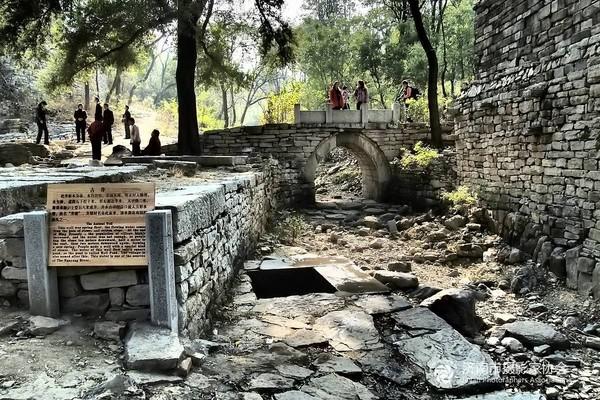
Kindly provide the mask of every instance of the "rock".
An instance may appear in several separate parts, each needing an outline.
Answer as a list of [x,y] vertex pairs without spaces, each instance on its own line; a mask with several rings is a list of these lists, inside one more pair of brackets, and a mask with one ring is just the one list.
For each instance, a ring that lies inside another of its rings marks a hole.
[[188,376],[191,370],[192,366],[192,358],[190,357],[186,357],[180,361],[177,367],[176,374],[179,376],[184,377]]
[[441,230],[434,231],[429,234],[425,237],[425,240],[429,242],[437,242],[445,240],[448,238],[448,233],[445,229],[441,229]]
[[542,400],[544,399],[543,395],[537,393],[527,392],[519,392],[501,391],[486,394],[476,395],[464,398],[461,400]]
[[116,287],[123,287],[135,285],[138,283],[136,271],[134,270],[124,270],[120,271],[109,271],[82,275],[80,279],[83,289],[88,291],[92,290],[105,289]]
[[17,286],[13,283],[8,281],[2,280],[0,280],[0,297],[13,297],[16,295],[17,291]]
[[454,215],[444,221],[444,226],[445,226],[449,229],[454,231],[459,229],[465,226],[467,219],[464,217],[460,215]]
[[482,228],[480,224],[476,223],[467,223],[466,226],[469,231],[474,231],[476,232],[481,231]]
[[595,349],[596,350],[600,350],[600,338],[590,337],[585,337],[584,345],[589,348]]
[[359,235],[357,236],[365,237],[370,235],[370,229],[368,228],[360,228],[357,233]]
[[382,314],[407,309],[412,307],[410,303],[403,297],[398,295],[366,295],[361,297],[353,303],[369,314]]
[[335,232],[332,232],[329,237],[328,240],[330,242],[335,244],[336,243],[337,243],[340,238],[341,238],[339,234]]
[[14,321],[1,321],[0,324],[0,337],[12,333],[10,332],[15,332],[19,329],[20,322],[16,320],[12,320]]
[[299,366],[292,364],[285,364],[283,365],[276,365],[275,368],[281,375],[289,378],[301,380],[306,379],[314,373],[312,370]]
[[563,327],[568,329],[577,328],[581,323],[578,318],[571,316],[564,319],[562,326],[563,324]]
[[[427,309],[421,307],[392,314],[394,319],[399,324],[409,329],[409,335],[403,336],[394,344],[402,355],[423,372],[428,383],[438,390],[459,391],[475,390],[492,385],[499,380],[498,370],[493,360],[476,345],[470,343],[442,319]],[[471,367],[477,364],[477,368]]]
[[84,294],[70,298],[65,298],[61,299],[61,310],[67,313],[79,313],[93,315],[102,315],[109,305],[109,298],[107,293],[84,293]]
[[373,275],[374,278],[393,289],[409,289],[414,288],[418,286],[418,279],[415,275],[407,273],[388,271],[376,271]]
[[388,230],[391,234],[396,234],[399,232],[397,226],[397,224],[395,220],[391,220],[387,222],[387,226]]
[[442,290],[442,289],[425,284],[419,284],[417,288],[407,292],[410,296],[420,300],[424,300],[434,295]]
[[112,308],[107,311],[105,315],[105,319],[112,321],[130,321],[134,320],[139,321],[144,321],[150,319],[150,309],[126,309]]
[[378,229],[382,226],[378,218],[374,216],[366,216],[359,221],[360,224],[372,229]]
[[117,145],[113,147],[112,154],[105,160],[104,164],[107,166],[118,166],[123,165],[122,158],[127,157],[132,157],[132,152],[128,148],[122,145]]
[[369,350],[378,348],[382,346],[379,340],[379,333],[375,327],[372,316],[362,311],[348,310],[337,311],[331,312],[316,320],[313,329],[328,339],[330,344],[335,350],[340,351]]
[[525,347],[516,339],[511,337],[507,337],[503,339],[500,342],[502,346],[506,347],[509,351],[513,353],[517,353],[525,351]]
[[553,249],[548,262],[548,270],[553,273],[558,277],[562,279],[566,277],[566,268],[565,249],[561,247],[558,247]]
[[126,391],[135,386],[134,385],[130,377],[123,375],[116,375],[105,382],[94,387],[87,392],[85,397],[88,398],[102,399],[113,398],[119,398],[126,393]]
[[545,393],[548,400],[551,400],[558,399],[560,392],[557,388],[551,387],[547,388],[546,387]]
[[172,384],[175,384],[183,382],[183,378],[180,376],[167,375],[147,372],[135,371],[128,371],[127,374],[135,384],[140,385]]
[[506,313],[497,313],[493,315],[494,322],[498,323],[499,324],[504,324],[516,321],[516,317],[512,314]]
[[539,313],[544,312],[548,310],[546,306],[542,303],[533,303],[535,304],[531,304],[528,306],[528,310],[532,312]]
[[477,335],[483,325],[482,319],[476,314],[475,307],[475,303],[477,300],[477,293],[471,290],[451,288],[443,290],[423,301],[420,305],[428,308],[443,319],[460,332],[471,337]]
[[275,396],[275,400],[318,400],[317,398],[310,395],[304,392],[296,390],[292,391],[289,391],[281,393],[276,393]]
[[294,380],[283,376],[271,373],[262,373],[250,379],[250,380],[247,386],[247,390],[281,390],[290,389],[294,387]]
[[19,143],[19,145],[24,147],[30,152],[32,156],[34,156],[42,158],[47,158],[51,155],[48,149],[45,145],[33,143],[23,142],[24,143]]
[[392,262],[387,265],[386,269],[390,271],[398,272],[402,272],[406,273],[411,272],[412,268],[410,262],[406,261],[399,261],[395,262]]
[[541,356],[545,356],[551,353],[553,351],[552,350],[551,346],[547,345],[541,345],[539,346],[535,346],[533,349],[534,354]]
[[0,275],[3,279],[10,280],[27,281],[27,269],[23,268],[17,268],[9,266],[5,266],[7,267],[2,268]]
[[110,305],[113,306],[122,306],[125,300],[125,292],[123,288],[111,288],[109,289],[109,293]]
[[292,347],[300,347],[316,345],[326,343],[327,339],[322,335],[314,330],[302,329],[295,329],[291,335],[287,335],[283,340],[286,344]]
[[522,252],[522,251],[516,248],[512,248],[514,249],[511,249],[507,259],[507,263],[512,265],[517,264],[524,260],[525,256]]
[[329,374],[311,379],[309,383],[301,387],[301,391],[309,394],[320,400],[374,400],[378,398],[363,385],[336,374]]
[[59,289],[59,293],[60,297],[64,297],[69,298],[76,297],[82,293],[82,289],[79,283],[79,279],[76,277],[60,277],[58,279]]
[[375,239],[369,243],[369,247],[375,249],[381,249],[385,246],[386,242],[386,240],[382,238],[377,238]]
[[32,335],[37,336],[41,336],[48,335],[56,331],[62,327],[70,324],[70,322],[65,320],[56,319],[42,316],[33,316],[29,318],[29,330]]
[[119,342],[123,336],[125,329],[125,325],[116,323],[111,321],[102,321],[94,323],[94,332],[95,336],[106,340],[110,340],[114,341]]
[[320,372],[329,373],[337,373],[343,375],[348,375],[359,374],[363,371],[353,362],[349,359],[332,355],[329,353],[322,353],[313,361],[312,365],[316,367]]
[[27,147],[20,144],[14,143],[4,143],[0,145],[0,164],[3,165],[9,163],[18,166],[24,164],[32,163],[33,159],[32,154]]
[[364,371],[370,374],[378,376],[396,384],[402,386],[406,385],[412,381],[416,374],[409,368],[398,361],[395,354],[387,349],[380,349],[367,352],[357,360]]
[[185,351],[176,334],[173,334],[169,329],[157,327],[148,324],[140,323],[133,323],[130,328],[129,332],[125,341],[125,364],[127,368],[131,369],[151,371],[159,371],[174,370],[177,366],[181,357]]
[[148,284],[142,284],[138,285],[132,286],[127,289],[126,296],[126,302],[131,305],[137,307],[142,306],[146,306],[150,305],[150,293]]
[[65,160],[70,159],[74,157],[74,153],[75,152],[64,149],[62,150],[61,150],[52,154],[52,157],[56,160]]
[[570,345],[568,338],[564,335],[556,330],[551,326],[545,323],[534,321],[518,321],[508,324],[502,325],[502,329],[504,329],[508,335],[516,338],[526,345],[532,347],[546,344],[555,348],[568,348]]

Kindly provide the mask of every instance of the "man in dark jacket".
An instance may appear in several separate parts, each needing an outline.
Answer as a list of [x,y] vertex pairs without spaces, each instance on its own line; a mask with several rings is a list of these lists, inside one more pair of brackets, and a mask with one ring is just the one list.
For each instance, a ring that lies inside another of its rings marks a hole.
[[95,112],[94,117],[95,119],[99,117],[102,118],[103,116],[102,106],[100,105],[100,101],[99,97],[95,97],[95,101],[96,105],[95,108]]
[[114,123],[114,115],[113,111],[109,109],[109,104],[105,103],[104,105],[103,122],[104,120],[105,129],[104,144],[113,144],[112,130],[112,126]]
[[87,114],[85,110],[83,110],[83,106],[80,102],[77,109],[74,114],[75,124],[76,129],[77,143],[81,142],[85,143],[85,139],[86,133],[85,134],[86,126]]
[[38,133],[36,141],[37,144],[40,144],[42,136],[42,132],[44,135],[44,144],[49,146],[49,134],[47,124],[47,116],[48,112],[46,109],[47,104],[44,100],[37,105],[36,111],[36,116],[35,120],[38,128]]
[[131,117],[131,114],[129,110],[129,106],[127,104],[125,107],[125,111],[122,118],[122,121],[124,125],[125,131],[125,139],[130,139],[130,128],[129,121]]

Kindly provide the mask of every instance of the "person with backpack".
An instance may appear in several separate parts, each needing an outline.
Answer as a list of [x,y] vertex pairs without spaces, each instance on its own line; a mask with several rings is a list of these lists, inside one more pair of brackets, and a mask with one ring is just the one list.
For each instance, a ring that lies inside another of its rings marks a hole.
[[47,117],[48,111],[46,108],[47,104],[46,101],[41,101],[38,105],[36,109],[36,113],[35,120],[38,128],[38,132],[36,142],[38,145],[41,142],[42,134],[44,135],[44,144],[49,146],[49,133],[47,125]]
[[361,110],[361,105],[364,103],[368,103],[369,100],[368,91],[366,87],[365,83],[362,79],[357,82],[357,87],[355,91],[354,92],[354,97],[356,101],[357,106],[357,110]]
[[402,85],[403,86],[402,93],[402,98],[404,106],[406,118],[406,122],[412,122],[412,119],[408,116],[408,112],[409,106],[411,100],[417,100],[420,96],[420,91],[415,87],[411,86],[407,80],[403,80]]

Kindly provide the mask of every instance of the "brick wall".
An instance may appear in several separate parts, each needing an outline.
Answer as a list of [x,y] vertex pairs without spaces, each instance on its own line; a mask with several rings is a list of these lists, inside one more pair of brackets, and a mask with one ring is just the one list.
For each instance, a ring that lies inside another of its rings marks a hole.
[[556,271],[567,275],[567,285],[585,294],[596,288],[595,296],[600,296],[600,267],[596,267],[595,260],[600,260],[600,210],[597,206],[600,195],[599,147],[600,139],[600,0],[558,0],[550,1],[500,0],[483,0],[476,5],[476,80],[465,89],[458,103],[455,125],[458,176],[460,180],[475,189],[489,208],[493,210],[496,227],[509,240],[535,256],[545,264],[557,266]]

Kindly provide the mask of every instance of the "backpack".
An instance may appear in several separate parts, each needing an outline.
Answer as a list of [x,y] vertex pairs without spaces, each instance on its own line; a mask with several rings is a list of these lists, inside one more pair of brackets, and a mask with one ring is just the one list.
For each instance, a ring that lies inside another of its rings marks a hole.
[[411,98],[416,100],[417,99],[421,96],[421,93],[418,88],[414,87],[411,87]]

